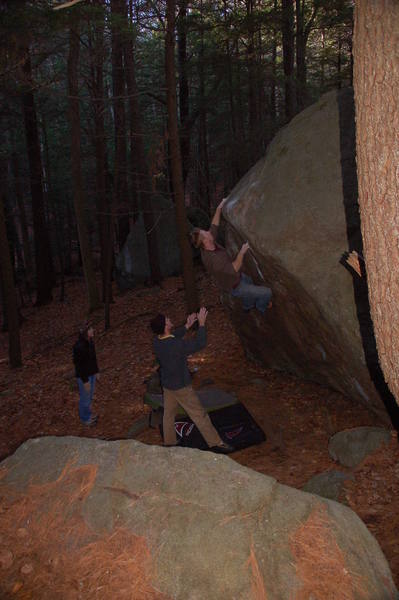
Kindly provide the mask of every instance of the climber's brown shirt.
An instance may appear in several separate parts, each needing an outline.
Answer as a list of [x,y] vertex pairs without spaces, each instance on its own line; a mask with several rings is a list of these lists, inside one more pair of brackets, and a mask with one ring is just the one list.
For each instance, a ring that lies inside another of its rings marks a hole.
[[228,292],[237,286],[240,280],[240,273],[235,270],[232,264],[232,260],[223,246],[219,245],[216,241],[219,226],[211,225],[210,231],[215,241],[215,250],[206,250],[201,247],[201,257],[205,268],[210,275],[213,276],[220,288]]

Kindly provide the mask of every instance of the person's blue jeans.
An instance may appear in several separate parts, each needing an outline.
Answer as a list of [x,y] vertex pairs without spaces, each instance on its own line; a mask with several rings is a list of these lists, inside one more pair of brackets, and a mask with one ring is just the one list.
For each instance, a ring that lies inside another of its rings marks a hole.
[[249,310],[255,307],[263,314],[267,309],[272,297],[272,292],[270,288],[263,286],[255,285],[251,277],[243,273],[242,272],[240,282],[236,288],[231,291],[231,296],[241,298],[244,310]]
[[89,376],[90,392],[86,391],[84,384],[81,378],[77,378],[79,390],[79,416],[82,422],[86,423],[90,421],[92,415],[91,410],[91,405],[94,393],[96,376],[92,375],[93,376]]

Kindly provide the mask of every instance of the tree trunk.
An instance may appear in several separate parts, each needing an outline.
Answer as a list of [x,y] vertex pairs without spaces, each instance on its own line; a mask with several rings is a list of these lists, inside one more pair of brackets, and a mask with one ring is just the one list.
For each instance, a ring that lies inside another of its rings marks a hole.
[[341,33],[339,30],[338,34],[337,47],[338,45],[337,54],[337,88],[340,89],[342,88],[342,40]]
[[22,363],[19,328],[19,316],[18,311],[17,296],[14,282],[13,269],[10,253],[6,227],[4,204],[4,195],[0,192],[0,270],[2,286],[2,299],[5,305],[6,312],[9,344],[9,361],[11,368],[21,367]]
[[183,184],[185,189],[190,163],[190,137],[189,114],[189,89],[187,71],[187,0],[179,0],[179,16],[177,20],[178,71],[179,73],[179,105],[180,127],[180,140],[182,163],[182,168]]
[[399,108],[398,103],[399,75],[397,50],[399,46],[399,3],[395,0],[363,0],[355,3],[354,62],[354,82],[357,134],[357,163],[361,225],[371,311],[380,363],[388,386],[399,404],[399,370],[398,363],[399,341],[399,281],[397,271],[399,260],[398,229],[399,215],[399,182],[397,174],[399,150]]
[[252,165],[259,156],[259,149],[258,145],[259,135],[259,120],[257,108],[257,101],[256,86],[257,82],[256,71],[255,43],[254,36],[254,0],[246,0],[246,6],[248,26],[247,58],[248,80],[248,101],[249,123],[249,150],[250,162]]
[[[210,187],[210,174],[208,150],[207,116],[207,112],[203,106],[200,111],[199,122],[198,160],[199,166],[199,186],[200,206],[210,217],[211,208]],[[203,73],[200,73],[200,100],[203,104],[204,92],[204,78]]]
[[64,266],[66,274],[70,275],[72,274],[73,264],[72,235],[75,230],[75,225],[73,221],[73,213],[69,199],[66,203],[66,245],[65,262]]
[[111,33],[112,55],[112,76],[115,143],[114,180],[114,200],[113,205],[122,213],[118,220],[118,241],[119,249],[121,250],[129,233],[129,211],[130,205],[128,193],[127,170],[126,118],[125,111],[125,95],[122,40],[121,25],[123,22],[125,0],[111,0],[111,10],[112,16]]
[[11,161],[15,184],[15,189],[19,220],[22,238],[22,243],[24,259],[25,273],[26,283],[29,289],[31,288],[32,275],[33,271],[33,264],[28,231],[26,214],[19,171],[19,166],[17,153],[14,151]]
[[[107,197],[106,175],[107,171],[106,142],[104,116],[106,111],[104,97],[104,82],[103,67],[105,58],[104,43],[104,16],[98,16],[89,35],[89,40],[91,56],[89,89],[92,101],[94,126],[94,141],[96,164],[96,202],[100,249],[100,260],[102,276],[102,298],[105,303],[107,272],[107,240],[110,218]],[[101,0],[97,0],[96,5],[101,6]]]
[[112,215],[108,222],[108,228],[106,242],[106,256],[105,279],[105,288],[104,311],[104,327],[106,331],[111,327],[110,315],[110,307],[112,300],[112,270],[114,251],[114,227]]
[[78,10],[75,8],[71,16],[69,45],[68,66],[69,115],[71,131],[71,155],[72,179],[75,211],[78,229],[78,234],[83,268],[88,292],[89,310],[91,312],[100,306],[100,302],[90,245],[85,212],[85,199],[83,190],[80,127],[79,93],[78,78],[78,66],[80,46],[79,29],[79,19]]
[[132,38],[129,35],[124,42],[124,49],[125,71],[127,87],[129,97],[130,119],[130,125],[131,169],[133,173],[137,169],[139,202],[143,215],[146,237],[150,269],[151,282],[158,285],[162,279],[159,254],[156,224],[152,199],[152,184],[150,178],[144,145],[144,141],[141,124],[142,120],[138,99],[138,93],[135,73],[134,50]]
[[307,81],[306,62],[305,58],[306,52],[306,42],[304,28],[304,0],[296,0],[296,55],[297,77],[297,86],[296,90],[297,94],[297,103],[299,112],[306,106],[306,85]]
[[282,0],[282,29],[283,51],[283,60],[285,83],[285,109],[287,121],[291,120],[296,111],[295,85],[294,78],[294,50],[295,46],[294,41],[294,19],[293,0]]
[[349,45],[350,61],[350,86],[354,86],[353,80],[354,70],[353,49],[354,26],[354,25],[353,21],[352,23],[352,34],[350,37]]
[[322,29],[320,34],[321,38],[321,55],[322,53],[320,68],[320,88],[319,93],[322,94],[325,90],[324,91],[325,81],[325,33],[324,29]]
[[185,291],[186,304],[188,312],[192,312],[198,309],[198,299],[192,257],[192,252],[188,237],[186,212],[184,198],[184,191],[177,116],[176,83],[175,72],[174,42],[175,22],[175,0],[167,0],[166,14],[167,20],[167,25],[165,43],[165,65],[167,96],[168,124],[169,144],[171,160],[172,179],[175,198],[176,217]]
[[[200,105],[199,124],[198,157],[198,183],[199,205],[210,216],[211,204],[210,191],[209,187],[210,181],[210,175],[208,149],[207,118],[207,111],[205,107],[205,83],[204,62],[205,58],[204,39],[203,6],[203,0],[201,0],[200,5],[201,20],[200,39],[199,70],[199,99]],[[230,98],[230,111],[232,135],[230,142],[231,146],[234,147],[234,120],[232,98]],[[227,42],[227,58],[230,69],[230,81],[231,79],[231,63],[228,50],[228,40]]]
[[[277,85],[277,41],[278,35],[277,28],[273,27],[272,55],[271,59],[272,65],[271,69],[272,73],[271,89],[270,94],[270,116],[272,128],[272,132],[276,131],[277,119],[277,97],[276,93]],[[274,0],[273,13],[274,19],[276,19],[278,8],[278,0]]]
[[64,244],[63,218],[62,211],[62,203],[48,201],[53,198],[53,184],[49,150],[46,121],[42,115],[41,122],[44,146],[44,163],[45,167],[44,172],[45,188],[45,198],[48,212],[51,204],[51,220],[54,226],[54,245],[58,258],[60,273],[60,294],[59,299],[62,303],[65,299],[65,263],[63,254]]
[[308,39],[321,4],[314,0],[311,4],[312,11],[307,22],[305,24],[305,9],[307,4],[306,0],[296,0],[296,61],[297,71],[296,75],[297,87],[297,111],[302,110],[308,104],[307,75],[306,54]]
[[40,306],[52,301],[52,288],[54,284],[54,275],[49,238],[46,224],[44,207],[41,154],[35,103],[32,88],[32,76],[29,50],[26,46],[24,50],[25,57],[23,67],[24,82],[26,89],[22,96],[23,109],[29,166],[32,203],[32,207],[37,288],[36,305]]
[[54,213],[55,217],[56,238],[56,242],[59,261],[60,271],[60,290],[59,301],[64,303],[65,297],[65,269],[64,246],[63,215],[56,209]]
[[[248,170],[251,165],[251,162],[249,156],[249,145],[245,115],[246,115],[246,107],[244,106],[243,95],[242,91],[244,87],[242,75],[242,68],[241,61],[239,40],[238,36],[235,36],[234,45],[234,62],[236,66],[236,80],[234,93],[235,97],[236,113],[237,119],[236,123],[237,129],[237,140],[239,145],[237,149],[239,170],[239,178]],[[230,186],[227,190],[231,190]]]
[[[230,174],[229,181],[224,184],[230,190],[239,179],[241,174],[240,167],[240,154],[238,151],[241,145],[238,136],[237,120],[235,100],[235,93],[233,81],[232,48],[228,34],[226,35],[225,44],[225,57],[227,73],[228,94],[229,106],[229,122],[230,136],[229,143],[231,151],[230,156]],[[203,31],[204,25],[201,29],[200,85],[200,90],[204,89],[204,82],[203,63],[202,56],[204,52],[203,49]],[[229,5],[227,0],[223,1],[223,13],[226,28],[229,27],[228,21],[229,17]],[[210,213],[210,196],[208,206],[207,212]],[[209,177],[208,179],[208,192],[209,190]],[[201,1],[201,14],[202,12],[202,0]]]

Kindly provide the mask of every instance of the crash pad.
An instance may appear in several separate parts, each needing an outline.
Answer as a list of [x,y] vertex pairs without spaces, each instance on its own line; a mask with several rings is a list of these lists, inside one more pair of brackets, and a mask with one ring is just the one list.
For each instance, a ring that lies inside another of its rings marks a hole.
[[[233,446],[236,451],[263,442],[267,439],[265,434],[242,403],[237,402],[234,404],[221,408],[212,410],[209,414],[210,419],[223,440]],[[195,448],[207,450],[208,446],[198,429],[188,416],[182,417],[178,416],[175,421],[175,427],[179,446]],[[161,435],[163,435],[162,424],[160,426]]]

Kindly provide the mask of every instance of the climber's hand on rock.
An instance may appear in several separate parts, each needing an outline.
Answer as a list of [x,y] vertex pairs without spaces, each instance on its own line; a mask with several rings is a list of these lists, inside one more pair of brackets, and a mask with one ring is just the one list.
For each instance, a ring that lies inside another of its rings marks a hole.
[[249,243],[247,242],[245,242],[242,246],[240,251],[242,255],[245,255],[249,248]]

